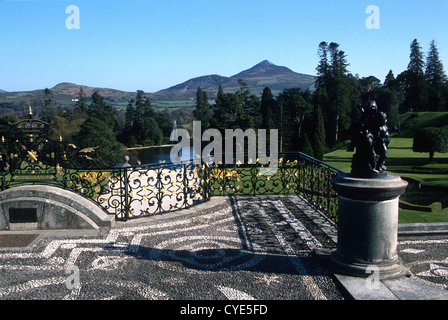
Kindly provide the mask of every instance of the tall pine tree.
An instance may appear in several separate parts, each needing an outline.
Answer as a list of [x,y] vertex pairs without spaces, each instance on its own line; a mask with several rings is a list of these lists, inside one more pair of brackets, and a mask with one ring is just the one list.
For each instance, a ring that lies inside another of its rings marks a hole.
[[76,102],[76,109],[83,113],[86,113],[87,111],[88,105],[86,96],[82,87],[81,87],[79,92],[78,95],[78,99]]
[[430,48],[426,58],[425,75],[425,81],[429,84],[428,103],[429,107],[433,110],[437,111],[443,108],[445,103],[444,98],[444,87],[447,81],[447,77],[444,70],[443,65],[439,57],[439,53],[434,40],[432,40],[430,44]]
[[55,115],[56,114],[54,109],[55,107],[55,102],[53,98],[53,94],[50,89],[46,88],[45,88],[43,92],[44,96],[44,105],[42,109],[40,118],[44,121],[50,123],[53,119]]
[[408,65],[406,76],[405,103],[404,101],[405,110],[423,111],[427,103],[426,88],[425,84],[424,67],[425,67],[423,54],[419,42],[415,38],[410,45],[410,61]]
[[130,101],[127,108],[126,113],[125,121],[131,133],[130,137],[134,136],[137,142],[142,145],[159,145],[162,141],[163,135],[162,131],[159,127],[158,123],[155,119],[157,115],[152,107],[150,100],[144,96],[144,92],[142,90],[138,90],[135,100]]
[[290,89],[284,89],[278,96],[277,101],[282,111],[282,119],[280,137],[280,150],[285,151],[297,151],[301,149],[305,133],[304,126],[307,119],[311,113],[313,106],[303,98],[304,92],[299,88],[292,88]]
[[389,71],[385,78],[384,83],[384,87],[388,89],[397,89],[397,80],[396,80],[392,70],[389,70]]
[[261,119],[261,127],[267,130],[277,128],[276,119],[274,111],[276,102],[269,87],[265,87],[263,90],[261,99],[260,103]]
[[195,120],[200,121],[201,121],[201,126],[203,130],[205,130],[209,127],[210,123],[210,107],[208,101],[208,96],[206,92],[204,91],[199,87],[198,87],[196,95],[196,108],[193,113]]
[[350,118],[352,106],[347,68],[348,64],[345,52],[339,49],[339,44],[332,42],[329,44],[325,42],[320,42],[318,53],[320,60],[316,69],[317,73],[317,78],[315,84],[317,90],[321,89],[320,94],[325,94],[328,99],[326,105],[321,105],[322,109],[326,116],[327,140],[327,145],[333,145],[339,139],[341,132],[348,130],[350,123]]
[[97,153],[101,159],[106,161],[113,157],[120,156],[122,151],[121,146],[117,141],[117,131],[116,133],[117,125],[113,109],[113,108],[105,103],[104,98],[95,91],[92,96],[92,101],[86,110],[87,114],[87,118],[81,127],[80,133],[76,136],[77,146],[84,147],[98,147]]
[[329,86],[330,70],[328,59],[328,44],[324,41],[319,44],[318,55],[320,59],[318,65],[316,69],[317,73],[317,75],[315,83],[316,88],[325,89]]

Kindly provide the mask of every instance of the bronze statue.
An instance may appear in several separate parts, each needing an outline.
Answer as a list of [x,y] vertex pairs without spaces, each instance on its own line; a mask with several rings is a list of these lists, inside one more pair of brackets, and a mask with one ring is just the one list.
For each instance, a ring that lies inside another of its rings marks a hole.
[[361,112],[361,119],[354,124],[352,139],[351,144],[347,151],[353,151],[356,147],[356,152],[353,156],[352,161],[352,168],[351,175],[355,177],[364,178],[370,178],[381,177],[387,174],[387,169],[385,163],[388,153],[388,146],[390,142],[390,137],[387,125],[387,118],[385,112],[379,112],[375,101],[369,100],[360,106]]

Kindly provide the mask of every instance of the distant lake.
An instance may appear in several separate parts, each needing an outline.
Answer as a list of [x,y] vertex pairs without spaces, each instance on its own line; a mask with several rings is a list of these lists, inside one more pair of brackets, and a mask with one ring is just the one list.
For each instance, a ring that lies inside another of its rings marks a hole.
[[[136,165],[138,160],[143,164],[157,164],[164,160],[167,163],[171,163],[170,153],[172,149],[175,145],[167,145],[163,146],[157,146],[138,148],[127,150],[126,153],[130,158],[129,164]],[[181,154],[180,161],[185,161],[193,159],[194,154],[194,150],[193,146],[190,146],[190,155],[186,154]],[[201,150],[199,150],[198,154],[201,154]]]
[[[157,146],[145,148],[133,149],[129,150],[126,152],[130,157],[130,165],[136,164],[138,159],[142,164],[146,164],[159,163],[160,161],[164,161],[167,163],[171,163],[170,154],[171,150],[174,145],[167,146]],[[188,157],[184,156],[180,158],[183,161],[189,160]],[[194,154],[193,153],[193,146],[190,150],[190,155]],[[189,158],[191,159],[191,155]]]

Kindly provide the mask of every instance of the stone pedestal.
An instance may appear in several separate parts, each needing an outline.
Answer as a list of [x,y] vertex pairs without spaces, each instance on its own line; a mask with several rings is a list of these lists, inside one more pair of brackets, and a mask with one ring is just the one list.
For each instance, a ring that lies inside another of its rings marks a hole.
[[362,277],[367,277],[372,274],[372,270],[377,271],[380,279],[395,277],[403,274],[404,270],[397,252],[398,214],[399,196],[405,192],[407,183],[398,176],[388,174],[377,178],[361,178],[353,177],[349,174],[342,174],[331,180],[334,189],[338,194],[339,207],[338,216],[338,236],[337,249],[331,255],[332,264],[337,272],[347,275]]

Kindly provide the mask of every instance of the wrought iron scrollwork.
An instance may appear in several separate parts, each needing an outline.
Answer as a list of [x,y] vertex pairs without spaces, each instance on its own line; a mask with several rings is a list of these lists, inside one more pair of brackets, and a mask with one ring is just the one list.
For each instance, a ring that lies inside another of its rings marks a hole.
[[138,166],[126,168],[122,177],[128,196],[127,204],[128,210],[128,218],[136,217],[158,213],[167,212],[190,206],[196,201],[202,200],[201,189],[199,181],[198,166],[188,162],[187,163],[175,165],[169,164]]
[[54,135],[49,123],[34,119],[30,118],[11,124],[8,136],[2,138],[0,145],[0,183],[2,190],[22,184],[50,184],[79,193],[95,202],[110,214],[114,214],[117,220],[123,220],[167,212],[189,207],[218,195],[251,195],[300,194],[315,208],[325,213],[332,220],[337,220],[337,194],[333,191],[330,180],[342,171],[301,153],[286,153],[278,155],[278,166],[274,168],[267,168],[258,162],[247,164],[213,164],[188,161],[178,164],[123,165],[118,167],[116,159],[104,163],[97,155],[98,146],[79,148]]
[[113,168],[117,162],[104,163],[96,154],[97,147],[81,149],[70,143],[63,141],[62,137],[56,138],[50,124],[33,118],[30,110],[30,117],[9,125],[8,135],[2,138],[0,145],[1,150],[0,161],[0,181],[2,189],[24,184],[49,184],[72,190],[92,199],[97,199],[99,195],[105,192],[107,186],[114,178]]
[[209,177],[208,188],[210,195],[264,195],[287,194],[300,194],[311,206],[327,215],[333,221],[337,221],[337,195],[332,188],[330,180],[341,172],[341,171],[318,160],[301,153],[284,153],[279,155],[279,162],[278,167],[269,174],[262,174],[262,165],[258,163],[248,165],[236,163],[231,165],[227,164],[219,164],[215,165],[209,169]]

